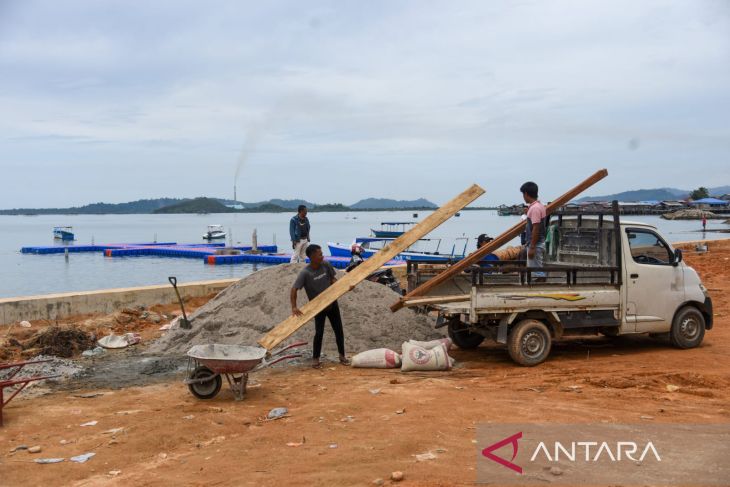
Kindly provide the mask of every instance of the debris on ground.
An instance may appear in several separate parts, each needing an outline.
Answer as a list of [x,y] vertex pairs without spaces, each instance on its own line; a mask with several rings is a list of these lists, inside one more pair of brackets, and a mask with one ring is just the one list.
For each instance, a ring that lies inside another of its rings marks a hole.
[[83,358],[84,357],[94,357],[105,354],[105,350],[102,346],[98,346],[92,349],[86,350],[82,353]]
[[93,347],[96,338],[92,333],[88,333],[76,327],[63,325],[54,325],[38,331],[28,339],[20,340],[10,337],[7,341],[8,346],[21,348],[21,356],[28,357],[41,354],[46,355],[51,355],[64,358],[69,358]]
[[113,334],[105,336],[98,340],[98,345],[107,349],[118,349],[125,348],[140,342],[141,336],[137,333],[130,333],[132,332],[121,335],[117,335]]
[[278,419],[283,417],[289,413],[288,409],[284,407],[279,407],[271,410],[269,412],[267,416],[267,419],[273,420],[274,419]]
[[31,328],[32,326],[30,322],[25,320],[22,320],[19,325],[24,328]]
[[34,454],[36,453],[40,453],[42,450],[40,446],[34,446],[27,449],[28,453]]
[[97,397],[102,396],[105,394],[100,392],[94,392],[96,393],[91,393],[75,394],[74,397],[87,399],[89,398],[93,398]]
[[[29,361],[50,360],[46,362],[25,365],[19,375],[23,377],[44,376],[58,375],[59,377],[29,383],[20,394],[26,396],[34,394],[37,390],[42,389],[41,385],[47,382],[60,382],[77,376],[83,371],[83,367],[68,359],[62,359],[57,357],[44,355],[40,355],[28,358]],[[4,371],[0,371],[0,381],[7,376],[8,370]]]
[[49,464],[60,463],[64,461],[66,459],[62,458],[38,458],[40,459],[35,459],[34,462],[40,464]]
[[[258,340],[292,313],[288,298],[292,284],[304,264],[283,264],[259,270],[227,288],[189,316],[192,325],[192,329],[173,328],[149,347],[149,353],[184,355],[192,345],[215,343],[255,345]],[[435,318],[405,308],[395,315],[389,308],[398,295],[383,285],[366,280],[357,285],[353,290],[338,299],[345,328],[346,349],[353,352],[378,348],[398,349],[403,342],[411,338],[425,340],[443,337],[439,331],[433,329]],[[311,340],[314,328],[305,326],[288,338],[285,344]],[[330,334],[325,336],[324,352],[336,351],[335,343]],[[306,296],[299,295],[300,305],[305,302]]]
[[417,454],[416,453],[415,457],[418,462],[421,462],[436,459],[436,455],[431,452],[425,452],[427,453]]
[[94,456],[95,456],[95,453],[91,452],[87,453],[76,456],[70,458],[70,461],[78,463],[84,463]]
[[391,473],[391,480],[395,482],[398,482],[403,480],[404,479],[404,475],[403,472],[399,471],[395,471]]
[[81,427],[96,426],[94,425],[98,424],[98,421],[94,420],[95,421],[91,421],[84,423],[80,424]]

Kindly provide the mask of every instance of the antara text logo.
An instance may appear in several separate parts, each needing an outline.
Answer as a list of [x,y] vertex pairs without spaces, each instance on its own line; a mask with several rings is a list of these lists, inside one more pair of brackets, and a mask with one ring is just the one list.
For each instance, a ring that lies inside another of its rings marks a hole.
[[476,463],[476,482],[494,485],[513,486],[552,485],[556,482],[563,486],[648,485],[680,486],[691,485],[711,486],[720,485],[726,487],[730,486],[730,423],[695,424],[683,423],[611,423],[602,421],[595,423],[482,423],[477,425],[474,455]]
[[[560,441],[539,441],[529,458],[529,462],[534,462],[542,458],[548,462],[556,463],[562,460],[569,462],[598,462],[603,459],[613,462],[629,461],[634,462],[643,462],[648,458],[661,462],[661,456],[651,440],[642,445],[634,441],[573,441],[567,444]],[[495,443],[486,447],[481,451],[483,456],[519,474],[523,474],[523,468],[519,465],[513,463],[519,451],[519,441],[523,436],[523,432],[518,432]],[[495,451],[501,449],[510,444],[512,453],[509,459],[499,456]]]

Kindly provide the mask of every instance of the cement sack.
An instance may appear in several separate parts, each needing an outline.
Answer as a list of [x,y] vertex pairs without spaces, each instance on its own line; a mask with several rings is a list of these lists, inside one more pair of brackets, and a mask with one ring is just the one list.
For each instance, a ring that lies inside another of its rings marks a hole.
[[352,357],[351,362],[352,367],[363,368],[397,368],[401,366],[401,356],[394,351],[386,348],[379,348],[362,352]]
[[427,341],[409,340],[408,343],[424,348],[428,350],[432,349],[438,346],[443,344],[449,351],[452,347],[453,343],[451,339],[447,337],[438,339]]
[[408,342],[404,342],[402,348],[402,366],[401,370],[404,372],[411,371],[435,371],[450,370],[452,363],[445,345],[443,343],[431,349],[427,349]]

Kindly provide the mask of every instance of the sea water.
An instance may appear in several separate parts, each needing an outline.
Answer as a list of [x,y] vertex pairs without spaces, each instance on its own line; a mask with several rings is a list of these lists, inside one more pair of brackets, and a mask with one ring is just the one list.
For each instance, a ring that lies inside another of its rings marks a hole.
[[[133,243],[153,242],[203,243],[202,235],[210,223],[222,225],[235,245],[250,244],[253,230],[257,230],[259,245],[277,243],[281,252],[291,252],[288,230],[289,221],[293,213],[242,213],[237,214],[173,215],[70,215],[0,216],[0,297],[7,297],[159,284],[168,284],[167,276],[176,276],[181,283],[200,280],[244,277],[259,268],[255,264],[207,265],[200,259],[149,257],[104,257],[101,252],[69,254],[68,259],[62,254],[40,255],[20,253],[20,247],[54,245],[52,230],[54,226],[71,225],[76,236],[75,244]],[[348,245],[358,236],[367,236],[384,221],[422,221],[430,211],[404,211],[400,212],[360,212],[310,213],[312,243],[321,244],[327,254],[326,242],[337,242]],[[449,255],[455,245],[457,254],[463,251],[464,242],[460,237],[469,237],[467,251],[474,250],[479,233],[495,236],[517,223],[517,216],[498,216],[496,211],[480,210],[476,211],[462,211],[460,217],[453,217],[429,234],[429,238],[442,239],[438,251]],[[712,232],[703,233],[699,221],[668,221],[655,216],[626,216],[626,220],[642,221],[657,226],[670,242],[708,238],[726,238],[729,234]],[[729,229],[721,220],[710,220],[707,229]],[[429,244],[431,249],[435,248],[436,241]]]

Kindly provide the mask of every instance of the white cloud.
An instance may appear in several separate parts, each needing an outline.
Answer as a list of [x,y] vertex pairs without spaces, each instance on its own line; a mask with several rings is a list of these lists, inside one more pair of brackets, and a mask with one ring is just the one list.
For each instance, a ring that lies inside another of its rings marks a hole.
[[[0,207],[81,204],[93,200],[127,200],[141,197],[219,194],[233,174],[239,152],[253,126],[264,127],[254,155],[247,161],[241,183],[250,199],[299,196],[314,200],[351,202],[365,196],[426,197],[441,202],[475,179],[488,189],[487,203],[514,199],[514,190],[526,178],[538,179],[553,195],[600,166],[608,166],[611,176],[596,192],[632,189],[641,178],[644,186],[688,186],[728,182],[730,145],[730,10],[725,2],[699,1],[689,2],[461,2],[453,6],[440,2],[353,2],[203,3],[160,2],[131,8],[127,2],[14,2],[0,12],[0,163],[7,178],[22,180],[43,171],[32,196],[17,186],[0,194]],[[114,181],[125,190],[110,191],[103,175],[110,168],[121,168]],[[59,180],[77,188],[62,194],[51,191]],[[298,175],[282,182],[282,173]],[[350,167],[357,177],[346,178]]]

